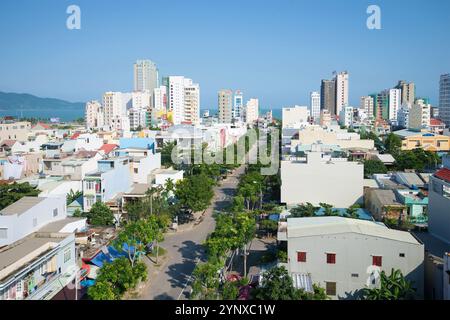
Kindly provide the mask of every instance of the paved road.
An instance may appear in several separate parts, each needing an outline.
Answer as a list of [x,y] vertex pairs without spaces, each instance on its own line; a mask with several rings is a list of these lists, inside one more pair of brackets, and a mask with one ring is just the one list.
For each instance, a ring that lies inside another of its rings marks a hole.
[[214,188],[215,193],[212,204],[207,210],[204,215],[204,219],[201,223],[189,230],[178,232],[180,233],[166,234],[164,242],[160,245],[167,250],[164,266],[161,270],[153,272],[149,279],[149,284],[145,289],[140,299],[158,299],[165,300],[188,299],[190,277],[197,261],[205,260],[205,254],[202,245],[206,239],[208,234],[214,230],[215,222],[212,213],[216,210],[220,210],[226,208],[231,202],[232,197],[239,181],[238,177],[244,172],[245,166],[243,165],[223,180],[220,186]]

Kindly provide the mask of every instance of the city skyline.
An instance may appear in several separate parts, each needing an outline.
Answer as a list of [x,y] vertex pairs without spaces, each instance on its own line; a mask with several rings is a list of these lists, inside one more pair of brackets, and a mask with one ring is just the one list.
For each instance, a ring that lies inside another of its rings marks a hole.
[[[413,81],[417,87],[417,97],[429,97],[433,105],[438,106],[439,76],[450,71],[450,61],[444,57],[449,48],[448,33],[450,23],[444,14],[450,9],[449,2],[380,1],[382,30],[369,30],[366,26],[368,1],[350,1],[340,4],[327,0],[314,3],[285,1],[281,3],[266,2],[262,7],[252,0],[239,5],[239,14],[232,13],[229,19],[237,21],[232,25],[217,20],[221,8],[216,4],[200,1],[187,5],[178,1],[173,7],[163,3],[136,1],[132,3],[98,1],[94,3],[78,1],[81,11],[81,30],[68,30],[65,25],[68,0],[57,4],[43,0],[38,4],[29,1],[1,2],[0,25],[2,30],[9,30],[1,35],[2,42],[15,45],[5,47],[0,65],[0,91],[24,92],[44,97],[55,97],[72,101],[87,101],[100,98],[105,91],[131,91],[133,87],[133,63],[141,59],[149,59],[155,62],[160,72],[160,77],[180,75],[195,79],[202,88],[202,109],[217,109],[217,91],[223,88],[241,88],[246,97],[258,97],[262,108],[278,109],[293,105],[308,105],[310,91],[320,91],[321,79],[328,79],[333,71],[347,70],[350,76],[349,104],[358,107],[360,97],[394,87],[399,80]],[[232,47],[233,34],[242,38],[242,49],[238,50]],[[222,49],[224,31],[231,35],[229,50]],[[183,24],[190,30],[188,38],[176,29]],[[413,21],[406,34],[401,30],[408,21]],[[337,18],[332,29],[328,23],[333,17]],[[385,46],[373,46],[378,42],[390,43]],[[25,4],[30,10],[25,12],[19,8]],[[350,33],[351,37],[338,37],[343,33]],[[280,17],[271,15],[274,10],[280,13]],[[413,51],[406,49],[417,45]],[[313,50],[306,45],[313,43]],[[421,19],[425,13],[429,19]],[[150,17],[144,20],[144,13]]]

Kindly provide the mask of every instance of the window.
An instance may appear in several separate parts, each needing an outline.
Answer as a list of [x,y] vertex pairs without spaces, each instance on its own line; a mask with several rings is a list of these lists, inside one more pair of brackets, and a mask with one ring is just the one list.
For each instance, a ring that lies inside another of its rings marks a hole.
[[53,217],[59,216],[58,215],[58,209],[56,208],[54,209],[53,210]]
[[405,257],[405,253],[399,253],[399,257],[403,257],[401,258]]
[[326,294],[330,296],[335,296],[336,294],[336,282],[326,282]]
[[372,256],[372,265],[375,266],[381,267],[382,265],[382,257],[380,256]]
[[351,276],[353,278],[358,278],[359,276],[360,275],[356,273],[352,273]]
[[8,229],[6,228],[0,228],[0,239],[7,239],[8,235],[7,234]]
[[134,173],[137,174],[138,172],[138,168],[134,168]]
[[64,253],[64,263],[66,263],[71,260],[71,252],[70,248],[69,248],[65,250]]
[[336,262],[336,254],[332,253],[328,253],[326,254],[327,264],[335,264]]
[[306,252],[297,252],[297,261],[300,262],[306,262]]

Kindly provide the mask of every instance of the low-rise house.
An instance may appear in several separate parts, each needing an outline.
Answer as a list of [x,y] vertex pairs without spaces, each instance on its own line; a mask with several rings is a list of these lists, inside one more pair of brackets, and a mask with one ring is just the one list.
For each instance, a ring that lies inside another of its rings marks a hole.
[[450,166],[441,169],[431,176],[430,177],[429,194],[428,217],[428,229],[431,234],[440,239],[450,244],[450,170]]
[[167,182],[169,179],[175,184],[179,181],[183,179],[184,173],[185,172],[181,170],[167,169],[159,169],[161,170],[156,170],[154,173],[154,183],[159,186],[165,186]]
[[49,223],[64,219],[66,218],[66,197],[24,197],[0,211],[0,246],[8,245],[32,233],[37,231],[45,225]]
[[75,248],[75,232],[84,230],[86,225],[86,218],[66,218],[47,224],[36,232],[30,234],[0,249],[0,300],[50,300],[62,290],[73,282],[79,269]]
[[445,128],[445,124],[444,122],[440,120],[435,118],[431,118],[430,121],[430,131],[435,134],[440,135],[442,135],[444,132]]
[[405,190],[396,190],[396,194],[398,199],[406,206],[408,215],[412,222],[417,223],[427,223],[428,219],[427,218],[428,204],[429,200],[427,196],[421,191],[404,189]]
[[425,188],[426,184],[424,180],[422,180],[420,176],[414,172],[394,172],[393,175],[395,179],[398,183],[402,184],[408,188],[413,189],[417,189],[421,188],[421,189]]
[[397,197],[394,191],[389,189],[365,188],[364,193],[365,206],[372,214],[377,221],[383,221],[386,219],[391,219],[402,220],[406,219],[407,214],[406,210],[406,206],[402,203],[398,201]]
[[415,149],[420,148],[427,151],[437,152],[448,151],[450,150],[450,137],[444,135],[440,135],[426,131],[421,132],[408,130],[407,129],[392,132],[402,138],[402,143],[401,150],[411,150]]
[[349,161],[345,155],[333,152],[331,153],[321,152],[321,144],[314,144],[311,152],[306,152],[304,157],[291,156],[288,161],[286,157],[281,163],[281,202],[290,205],[299,204],[309,202],[316,206],[320,203],[327,203],[339,208],[346,208],[358,202],[362,202],[364,178],[364,167],[362,163]]
[[117,157],[115,158],[107,159],[98,161],[98,171],[92,173],[86,174],[83,180],[83,207],[84,211],[89,211],[94,203],[98,201],[106,202],[114,198],[118,193],[130,191],[132,184],[132,178],[130,172],[130,161],[128,157]]
[[91,134],[87,133],[81,134],[78,133],[73,135],[70,139],[65,141],[61,148],[62,152],[70,153],[80,151],[78,150],[94,151],[98,150],[103,144],[103,139],[99,138],[96,134]]
[[310,218],[291,218],[287,220],[287,228],[288,270],[292,276],[302,275],[325,289],[327,295],[334,299],[354,299],[360,297],[364,288],[371,288],[380,286],[380,272],[385,270],[389,275],[392,269],[400,269],[406,279],[412,281],[416,291],[417,298],[423,298],[424,266],[424,245],[410,233],[391,229],[377,222],[339,217],[312,217]]

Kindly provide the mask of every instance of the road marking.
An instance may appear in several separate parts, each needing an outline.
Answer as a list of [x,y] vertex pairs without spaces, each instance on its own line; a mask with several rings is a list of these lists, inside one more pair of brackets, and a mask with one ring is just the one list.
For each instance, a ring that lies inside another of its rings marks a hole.
[[192,275],[195,269],[195,268],[200,261],[200,259],[198,256],[195,261],[194,269],[193,270],[189,276],[183,288],[178,296],[177,300],[180,300],[181,295],[182,295],[189,283],[192,279]]

